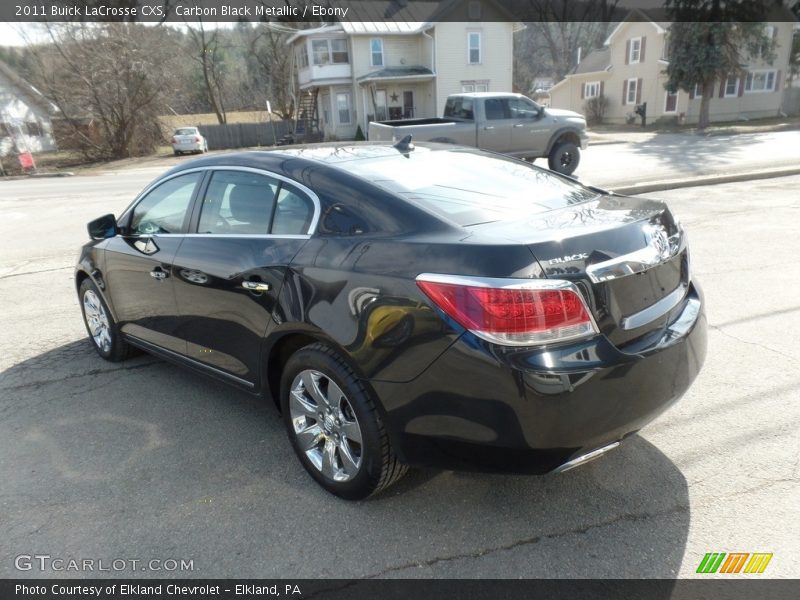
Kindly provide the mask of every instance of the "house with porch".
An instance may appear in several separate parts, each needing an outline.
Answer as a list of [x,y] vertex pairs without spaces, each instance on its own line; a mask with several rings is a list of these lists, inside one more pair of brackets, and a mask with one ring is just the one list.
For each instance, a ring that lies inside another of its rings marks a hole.
[[56,150],[56,145],[52,132],[51,115],[56,112],[56,107],[50,102],[34,87],[4,62],[0,60],[0,157],[16,152],[37,152]]
[[[454,93],[478,91],[512,91],[513,33],[523,27],[492,0],[477,0],[472,2],[454,2],[394,3],[396,9],[391,21],[353,21],[333,23],[317,28],[299,31],[289,38],[296,76],[295,94],[299,120],[309,133],[317,131],[326,139],[354,139],[359,127],[366,136],[370,120],[441,117],[447,96]],[[369,5],[393,4],[376,2]],[[414,20],[403,21],[404,16]]]
[[[551,106],[585,113],[587,100],[602,95],[609,99],[604,123],[623,123],[637,120],[636,107],[645,103],[648,122],[673,120],[678,122],[697,123],[699,116],[702,91],[699,87],[688,92],[680,90],[671,95],[665,88],[667,77],[665,72],[669,63],[668,40],[670,25],[663,9],[635,9],[612,31],[602,48],[589,53],[573,71],[550,89]],[[791,10],[776,5],[769,14],[770,21],[764,24],[766,34],[773,42],[775,60],[767,62],[761,55],[749,57],[738,71],[715,83],[713,100],[709,107],[711,121],[732,121],[776,116],[780,114],[793,34],[797,24]]]

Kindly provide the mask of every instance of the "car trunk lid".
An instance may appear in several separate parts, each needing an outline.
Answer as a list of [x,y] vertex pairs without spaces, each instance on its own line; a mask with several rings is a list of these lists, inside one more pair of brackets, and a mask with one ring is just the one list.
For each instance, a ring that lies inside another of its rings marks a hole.
[[548,278],[568,280],[576,284],[585,297],[600,331],[620,348],[657,334],[665,328],[671,311],[683,300],[688,289],[689,273],[688,255],[682,230],[665,204],[657,201],[604,194],[593,201],[585,202],[525,217],[513,222],[504,221],[469,227],[485,235],[499,236],[525,244],[531,251]]

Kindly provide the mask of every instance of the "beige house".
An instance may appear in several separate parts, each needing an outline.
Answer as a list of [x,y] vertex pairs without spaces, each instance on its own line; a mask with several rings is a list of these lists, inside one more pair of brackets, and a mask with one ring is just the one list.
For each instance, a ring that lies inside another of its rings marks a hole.
[[[698,120],[701,101],[701,89],[695,89],[688,93],[680,90],[674,95],[665,90],[669,28],[671,23],[658,19],[665,12],[652,10],[633,10],[613,31],[605,42],[604,48],[591,53],[567,76],[550,90],[551,106],[585,113],[586,100],[601,95],[607,96],[609,102],[604,121],[609,123],[640,122],[634,112],[637,106],[647,102],[647,121],[668,120],[691,123]],[[787,20],[765,22],[766,33],[775,41],[775,59],[770,65],[759,56],[752,57],[740,71],[714,84],[714,100],[710,104],[711,121],[727,121],[775,116],[780,113],[794,26],[792,13],[787,10],[785,15],[773,15]]]
[[[295,92],[300,119],[311,133],[317,130],[327,139],[354,139],[359,125],[366,136],[369,120],[441,117],[447,96],[454,93],[477,91],[510,91],[512,86],[513,32],[523,27],[521,23],[511,21],[503,9],[490,0],[472,2],[408,3],[408,15],[396,14],[393,18],[411,17],[415,21],[348,21],[296,32],[288,41],[292,48],[297,82]],[[447,21],[439,21],[446,14]]]

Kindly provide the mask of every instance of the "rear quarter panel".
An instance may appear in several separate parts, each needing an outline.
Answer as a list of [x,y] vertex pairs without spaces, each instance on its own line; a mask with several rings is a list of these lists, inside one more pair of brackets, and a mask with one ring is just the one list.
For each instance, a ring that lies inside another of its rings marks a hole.
[[360,376],[367,379],[400,382],[410,381],[421,373],[462,334],[463,329],[434,307],[416,285],[415,277],[422,272],[465,274],[501,277],[524,277],[541,276],[541,268],[525,246],[473,244],[418,238],[412,240],[392,239],[314,238],[310,240],[296,256],[289,271],[267,342],[270,347],[279,338],[292,331],[318,332],[345,352]]

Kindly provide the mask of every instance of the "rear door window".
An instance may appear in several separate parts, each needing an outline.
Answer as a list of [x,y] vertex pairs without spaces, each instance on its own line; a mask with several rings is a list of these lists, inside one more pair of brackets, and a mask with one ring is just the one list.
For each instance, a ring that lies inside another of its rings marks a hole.
[[314,216],[314,203],[308,196],[296,187],[276,177],[251,172],[227,170],[218,170],[213,173],[203,198],[197,232],[203,234],[299,235],[308,233]]
[[268,234],[275,206],[275,196],[280,184],[277,179],[251,172],[218,170],[213,173],[203,198],[198,227],[198,234]]

